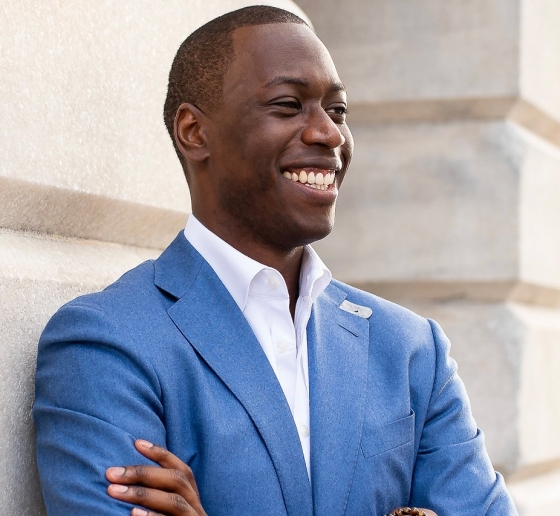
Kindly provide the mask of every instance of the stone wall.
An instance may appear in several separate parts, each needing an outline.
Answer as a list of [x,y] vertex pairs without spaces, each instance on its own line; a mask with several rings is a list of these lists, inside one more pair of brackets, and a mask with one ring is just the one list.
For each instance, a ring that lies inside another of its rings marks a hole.
[[[317,247],[337,277],[407,305],[440,321],[450,337],[480,425],[484,428],[493,462],[505,473],[523,516],[553,512],[560,499],[560,414],[560,192],[560,32],[560,4],[555,0],[425,0],[419,3],[408,0],[299,0],[331,52],[351,95],[350,121],[356,140],[356,158],[343,188],[335,232]],[[137,263],[157,255],[183,225],[189,211],[188,191],[161,118],[167,73],[177,46],[192,29],[221,13],[251,3],[237,0],[147,2],[38,2],[5,0],[0,11],[0,99],[0,434],[0,505],[2,514],[38,516],[44,514],[35,469],[30,409],[37,338],[47,320],[61,304],[81,293],[98,290]],[[270,3],[299,11],[287,0]]]
[[357,144],[351,171],[343,187],[334,233],[316,247],[337,277],[405,305],[440,322],[453,342],[452,351],[469,392],[477,421],[484,430],[493,463],[505,474],[522,516],[554,513],[560,502],[560,284],[560,12],[557,0],[422,0],[350,0],[345,2],[302,0],[298,4],[307,12],[330,51],[348,88],[350,101],[350,124]]

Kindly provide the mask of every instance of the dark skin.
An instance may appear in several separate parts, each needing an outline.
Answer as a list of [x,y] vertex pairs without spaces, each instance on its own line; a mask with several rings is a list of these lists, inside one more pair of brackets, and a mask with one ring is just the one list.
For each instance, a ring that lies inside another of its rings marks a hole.
[[146,508],[135,507],[131,512],[132,516],[162,515],[175,516],[207,516],[200,502],[198,489],[191,468],[165,449],[143,440],[136,440],[135,445],[136,449],[143,455],[157,464],[161,467],[139,466],[109,468],[106,473],[107,479],[112,483],[107,490],[112,497]]
[[[175,118],[175,141],[184,158],[192,202],[192,212],[203,225],[243,254],[280,272],[285,280],[290,298],[290,308],[293,318],[299,291],[299,276],[304,246],[327,236],[332,229],[338,190],[345,176],[353,152],[353,140],[346,122],[346,93],[328,51],[312,31],[306,25],[286,24],[244,27],[235,31],[233,36],[236,59],[230,64],[224,79],[222,101],[217,107],[182,104]],[[192,470],[166,449],[136,440],[136,450],[160,466],[134,466],[107,469],[108,495],[148,509],[133,508],[131,515],[205,516]],[[298,173],[334,174],[334,183],[322,191],[286,178],[285,173]]]

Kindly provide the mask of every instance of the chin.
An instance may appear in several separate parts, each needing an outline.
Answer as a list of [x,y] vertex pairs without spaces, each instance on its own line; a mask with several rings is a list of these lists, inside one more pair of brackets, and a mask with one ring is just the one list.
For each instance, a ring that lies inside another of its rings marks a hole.
[[330,219],[321,224],[317,224],[312,226],[306,225],[300,229],[298,237],[298,244],[293,247],[311,244],[320,240],[321,240],[330,234],[333,228],[334,224],[334,219],[328,218]]

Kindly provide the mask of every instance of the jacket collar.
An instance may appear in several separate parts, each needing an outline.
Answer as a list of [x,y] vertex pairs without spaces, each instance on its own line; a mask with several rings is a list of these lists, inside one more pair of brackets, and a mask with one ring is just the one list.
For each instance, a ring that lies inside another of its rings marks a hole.
[[314,305],[308,329],[311,442],[311,472],[314,507],[314,514],[320,516],[344,514],[360,450],[360,446],[366,399],[369,339],[370,335],[369,320],[339,308],[346,298],[346,293],[332,283]]
[[201,268],[205,262],[201,255],[189,244],[184,235],[182,230],[154,263],[155,270],[154,283],[159,288],[177,299],[181,298],[191,286],[199,273]]

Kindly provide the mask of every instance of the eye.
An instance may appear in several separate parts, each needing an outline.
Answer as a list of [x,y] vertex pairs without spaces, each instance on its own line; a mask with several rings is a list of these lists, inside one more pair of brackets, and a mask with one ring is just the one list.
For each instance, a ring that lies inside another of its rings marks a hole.
[[296,101],[282,101],[275,104],[277,105],[290,108],[297,109],[299,108],[299,103]]
[[346,106],[337,106],[333,108],[332,109],[334,113],[341,115],[346,115],[348,112],[348,110]]
[[272,102],[272,106],[276,108],[283,113],[290,114],[300,111],[301,107],[301,103],[296,99],[279,99]]
[[335,105],[327,108],[327,112],[335,122],[340,123],[344,123],[348,112],[348,109],[346,105],[340,104],[342,105]]

